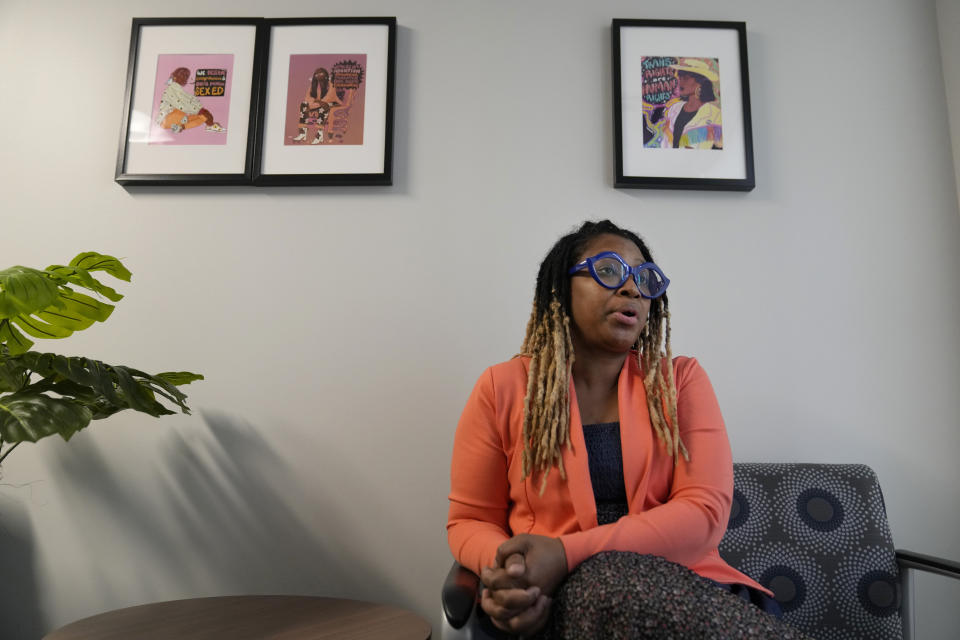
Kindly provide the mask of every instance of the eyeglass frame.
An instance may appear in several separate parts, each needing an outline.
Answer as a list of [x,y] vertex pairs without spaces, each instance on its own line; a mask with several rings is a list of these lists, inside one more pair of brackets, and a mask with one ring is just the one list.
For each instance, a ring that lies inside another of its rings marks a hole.
[[[645,262],[635,267],[631,267],[618,253],[610,251],[604,251],[586,259],[570,268],[567,275],[571,275],[586,269],[597,283],[607,289],[613,290],[621,288],[632,275],[638,291],[643,298],[650,299],[656,299],[665,293],[670,283],[669,279],[654,262]],[[624,268],[624,275],[620,283],[615,286],[611,286],[604,283],[595,271],[594,262],[603,258],[615,258]],[[640,272],[648,269],[653,271],[663,280],[663,287],[655,296],[646,295],[641,289],[638,279]]]

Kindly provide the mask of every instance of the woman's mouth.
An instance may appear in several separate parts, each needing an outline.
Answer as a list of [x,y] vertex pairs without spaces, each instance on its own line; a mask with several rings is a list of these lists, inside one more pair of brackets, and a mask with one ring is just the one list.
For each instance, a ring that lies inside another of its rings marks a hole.
[[637,324],[639,320],[636,312],[629,309],[617,311],[613,313],[614,320],[624,325],[632,326]]

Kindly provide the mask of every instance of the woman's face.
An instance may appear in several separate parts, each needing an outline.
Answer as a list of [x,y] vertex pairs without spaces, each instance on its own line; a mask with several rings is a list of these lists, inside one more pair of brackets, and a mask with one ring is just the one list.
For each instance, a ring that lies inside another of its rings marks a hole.
[[684,73],[681,72],[678,76],[677,93],[682,98],[687,99],[695,95],[699,87],[699,83],[693,75]]
[[[633,278],[629,278],[618,290],[607,289],[596,282],[586,269],[571,276],[571,334],[575,352],[581,355],[590,350],[625,353],[636,343],[646,323],[652,300],[642,297]],[[647,261],[639,249],[632,241],[616,235],[604,234],[590,240],[581,255],[577,257],[577,263],[606,250],[616,252],[632,267]]]

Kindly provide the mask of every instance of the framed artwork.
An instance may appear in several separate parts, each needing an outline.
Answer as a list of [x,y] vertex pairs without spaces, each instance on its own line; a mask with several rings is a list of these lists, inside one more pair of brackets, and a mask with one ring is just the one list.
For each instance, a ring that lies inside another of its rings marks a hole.
[[376,18],[338,18],[266,19],[266,48],[263,91],[260,96],[258,133],[254,159],[254,184],[261,185],[392,185],[392,158],[396,46],[396,17]]
[[252,181],[257,97],[259,93],[261,50],[265,33],[260,18],[135,18],[133,22],[122,125],[115,179],[121,185],[215,185],[248,184]]
[[615,187],[634,188],[728,190],[750,191],[755,187],[752,140],[745,22],[733,22],[615,19],[612,24],[615,149]]

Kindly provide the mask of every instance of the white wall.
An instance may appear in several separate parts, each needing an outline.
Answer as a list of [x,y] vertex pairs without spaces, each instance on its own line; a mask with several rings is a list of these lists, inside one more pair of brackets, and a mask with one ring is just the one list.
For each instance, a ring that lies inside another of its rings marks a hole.
[[[182,368],[206,373],[207,380],[188,389],[195,415],[162,420],[121,414],[63,443],[54,439],[20,449],[5,464],[0,510],[23,586],[8,603],[25,637],[103,610],[161,599],[233,593],[310,593],[383,600],[406,606],[437,622],[439,585],[449,563],[444,530],[451,436],[467,394],[483,367],[516,353],[526,323],[536,266],[553,240],[583,218],[609,217],[644,234],[673,282],[675,353],[696,354],[712,375],[738,460],[857,461],[879,472],[897,545],[955,558],[960,519],[960,363],[960,222],[949,146],[942,144],[948,123],[933,1],[877,0],[786,2],[693,0],[671,3],[510,1],[247,1],[89,2],[6,0],[0,6],[1,123],[0,264],[42,266],[67,260],[83,249],[124,256],[135,277],[109,324],[44,348],[157,371]],[[394,186],[389,188],[123,189],[112,182],[132,16],[190,16],[396,15],[400,25]],[[749,193],[613,190],[609,20],[614,17],[742,20],[747,21],[758,188]]]
[[957,197],[960,202],[960,37],[960,3],[956,0],[936,0],[936,4],[939,38],[949,117],[954,168],[957,184]]

